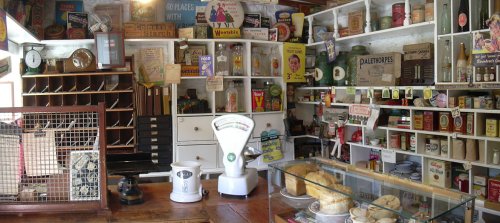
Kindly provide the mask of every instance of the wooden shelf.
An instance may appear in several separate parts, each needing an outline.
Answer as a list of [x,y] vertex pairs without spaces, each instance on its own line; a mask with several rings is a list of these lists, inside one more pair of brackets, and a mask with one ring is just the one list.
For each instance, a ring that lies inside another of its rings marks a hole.
[[126,93],[133,93],[133,90],[115,90],[111,91],[86,91],[80,92],[82,91],[66,92],[57,92],[37,93],[24,93],[21,95],[26,96],[42,96],[61,95],[72,95],[91,94],[110,94],[115,93],[113,94]]
[[135,74],[131,71],[112,71],[110,72],[98,72],[78,73],[65,73],[45,74],[40,74],[22,75],[22,78],[28,78],[47,77],[66,77],[85,76],[91,76],[110,75],[130,75]]

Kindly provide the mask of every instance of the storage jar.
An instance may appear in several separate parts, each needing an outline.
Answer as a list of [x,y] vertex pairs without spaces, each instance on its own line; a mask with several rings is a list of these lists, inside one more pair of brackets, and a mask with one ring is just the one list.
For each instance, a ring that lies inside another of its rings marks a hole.
[[381,30],[388,29],[392,27],[392,16],[385,16],[380,18],[380,28]]
[[332,67],[332,63],[328,63],[328,56],[326,51],[323,51],[318,54],[320,55],[316,57],[316,63],[315,61],[316,66],[315,73],[315,86],[330,86],[333,84]]
[[333,66],[333,85],[336,86],[344,86],[346,85],[347,65],[347,60],[349,52],[345,51],[340,51],[335,60]]

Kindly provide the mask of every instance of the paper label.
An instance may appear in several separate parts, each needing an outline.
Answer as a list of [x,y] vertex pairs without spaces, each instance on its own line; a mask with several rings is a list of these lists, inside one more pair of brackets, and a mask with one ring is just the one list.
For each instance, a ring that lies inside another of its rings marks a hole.
[[382,151],[382,160],[383,162],[392,163],[396,163],[396,152],[393,150],[389,150],[385,149],[383,150]]
[[399,98],[399,90],[398,88],[394,88],[392,91],[392,99],[398,100]]
[[413,88],[411,87],[406,87],[405,90],[405,98],[408,99],[413,99]]
[[454,108],[452,108],[451,113],[453,118],[459,117],[460,115],[460,109],[458,106]]
[[207,91],[223,91],[223,76],[208,76],[206,82],[206,87]]
[[425,87],[427,88],[424,88],[423,95],[424,93],[424,99],[427,100],[431,99],[432,97],[432,91],[429,87]]
[[346,90],[346,94],[350,95],[354,95],[356,91],[356,88],[354,87],[347,87]]
[[181,80],[181,65],[179,64],[166,64],[165,67],[166,74],[164,77],[164,81],[165,83],[180,84]]

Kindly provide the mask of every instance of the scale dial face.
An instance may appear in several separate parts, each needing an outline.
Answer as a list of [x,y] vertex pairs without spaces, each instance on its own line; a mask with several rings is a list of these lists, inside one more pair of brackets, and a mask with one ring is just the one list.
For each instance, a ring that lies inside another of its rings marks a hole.
[[93,55],[90,50],[82,48],[73,52],[72,57],[71,55],[72,62],[75,67],[79,69],[84,69],[88,67],[92,62],[93,58]]
[[42,59],[40,53],[37,51],[32,49],[27,52],[26,52],[24,60],[26,65],[30,68],[38,68],[40,65],[42,61]]

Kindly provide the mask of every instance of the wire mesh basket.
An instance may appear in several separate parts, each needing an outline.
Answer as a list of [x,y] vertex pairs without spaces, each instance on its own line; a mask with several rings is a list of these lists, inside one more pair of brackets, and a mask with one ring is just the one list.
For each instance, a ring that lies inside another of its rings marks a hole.
[[[107,209],[105,157],[105,109],[104,104],[97,106],[43,107],[9,108],[0,108],[0,212],[4,212],[65,211],[92,210]],[[20,205],[30,205],[35,208],[20,208]]]

